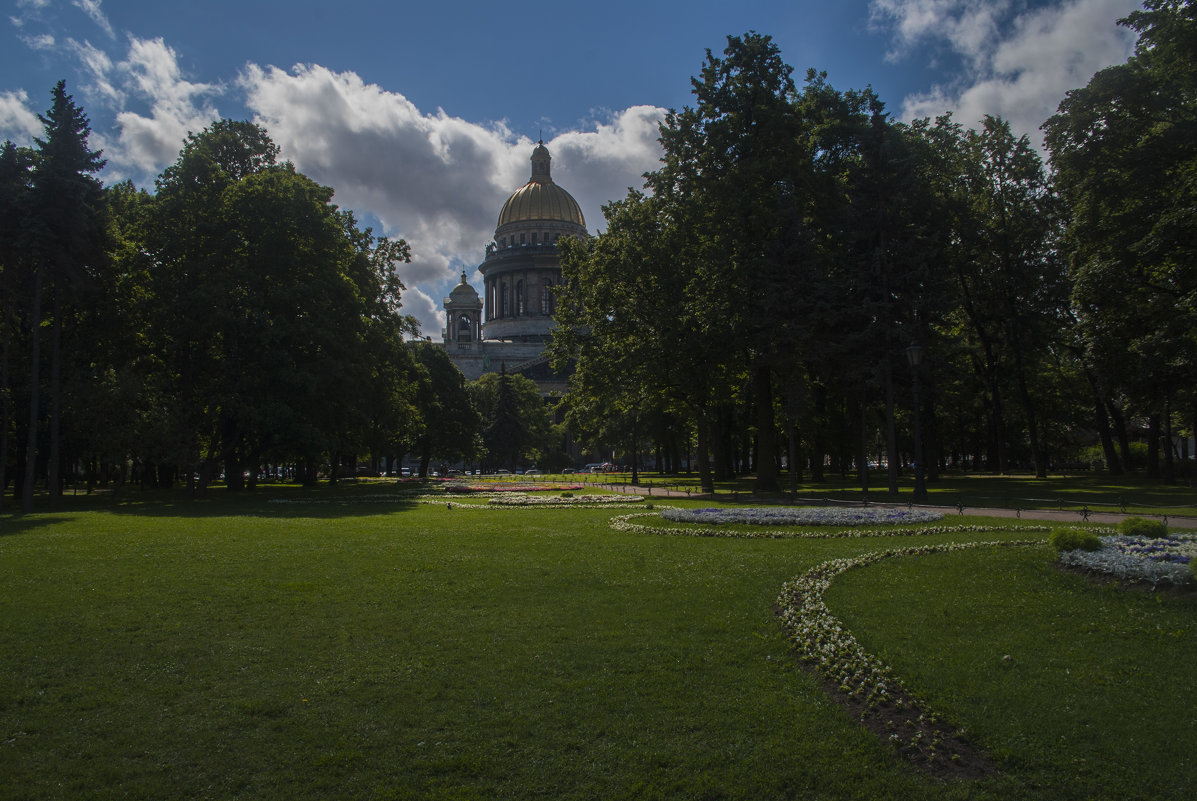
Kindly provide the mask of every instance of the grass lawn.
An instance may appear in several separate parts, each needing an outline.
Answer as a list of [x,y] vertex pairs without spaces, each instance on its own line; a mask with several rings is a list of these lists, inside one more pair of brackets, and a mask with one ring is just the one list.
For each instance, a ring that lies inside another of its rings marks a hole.
[[[607,525],[615,509],[465,510],[395,501],[391,485],[306,490],[284,487],[193,501],[169,493],[66,500],[58,510],[0,520],[0,799],[170,798],[553,799],[926,799],[1191,798],[1197,791],[1197,718],[1192,699],[1197,650],[1197,597],[1125,589],[1054,570],[1047,547],[989,549],[888,560],[841,576],[828,593],[828,605],[934,709],[966,729],[994,760],[999,773],[979,780],[947,781],[926,777],[859,725],[793,657],[773,609],[783,583],[822,561],[895,546],[891,538],[754,540],[619,533]],[[911,543],[1024,536],[1012,533],[910,537]]]

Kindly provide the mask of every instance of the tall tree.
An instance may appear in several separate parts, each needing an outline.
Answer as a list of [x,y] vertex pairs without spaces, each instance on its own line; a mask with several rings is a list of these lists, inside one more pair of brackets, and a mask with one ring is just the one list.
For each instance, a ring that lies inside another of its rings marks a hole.
[[[1197,60],[1197,4],[1190,0],[1145,0],[1143,8],[1119,22],[1140,34],[1134,53],[1127,62],[1096,73],[1086,87],[1069,92],[1058,111],[1043,127],[1060,188],[1070,208],[1067,242],[1071,255],[1072,296],[1088,360],[1107,396],[1122,392],[1146,418],[1171,423],[1171,408],[1179,401],[1188,405],[1197,419],[1197,394],[1187,390],[1197,379],[1197,286],[1197,249],[1192,232],[1197,226],[1197,76],[1192,66]],[[1148,471],[1159,473],[1158,460],[1151,460]]]
[[959,232],[963,245],[954,264],[965,311],[984,352],[985,372],[997,416],[1001,414],[1000,373],[1005,365],[1012,377],[1022,409],[1036,475],[1045,478],[1047,467],[1038,412],[1032,389],[1033,375],[1039,370],[1035,360],[1062,326],[1067,299],[1062,262],[1057,257],[1058,203],[1040,159],[1026,136],[1014,137],[1007,121],[987,115],[980,131],[966,132],[964,194],[961,198],[965,221]]
[[521,375],[507,374],[505,370],[498,373],[487,373],[467,386],[474,405],[480,413],[485,464],[514,471],[520,461],[537,459],[553,444],[550,440],[552,434],[548,408],[533,381]]
[[417,339],[410,344],[418,363],[424,370],[418,396],[421,425],[415,437],[415,451],[420,459],[419,475],[427,476],[430,462],[434,458],[454,462],[473,458],[479,446],[481,419],[471,399],[464,377],[443,348]]
[[28,209],[33,153],[25,148],[20,148],[7,140],[0,151],[0,341],[0,445],[0,508],[2,508],[9,474],[8,470],[10,433],[13,420],[13,387],[10,367],[14,341],[18,334],[18,318],[21,295],[28,273],[29,258],[25,246],[24,225]]
[[406,389],[414,365],[400,340],[411,324],[399,315],[401,286],[394,265],[409,258],[406,243],[377,238],[332,203],[332,191],[296,172],[291,164],[275,164],[277,149],[263,129],[250,123],[221,121],[186,141],[178,161],[162,174],[156,205],[157,222],[151,242],[154,291],[162,301],[156,322],[163,363],[171,368],[176,404],[177,459],[192,473],[211,474],[221,463],[231,490],[241,489],[243,473],[253,477],[263,457],[298,459],[310,480],[324,455],[336,465],[365,448],[372,449],[404,428],[413,399]]
[[[54,87],[51,107],[41,119],[45,137],[35,139],[37,153],[34,165],[28,226],[35,264],[29,316],[29,325],[40,327],[43,316],[42,302],[47,280],[52,294],[49,447],[47,456],[48,486],[52,504],[57,500],[61,490],[59,473],[62,405],[61,351],[63,320],[72,285],[85,280],[87,266],[98,257],[99,249],[101,184],[94,176],[106,163],[88,146],[89,120],[65,89],[65,80]],[[41,338],[38,330],[31,329],[30,411],[23,505],[26,511],[32,511],[37,454],[37,436],[39,421]]]
[[806,188],[807,155],[800,146],[792,69],[782,61],[779,49],[770,37],[751,32],[741,37],[730,36],[721,58],[709,52],[699,77],[692,80],[695,106],[669,115],[660,132],[665,165],[648,180],[654,191],[669,197],[689,196],[694,214],[686,216],[698,254],[694,262],[695,288],[703,290],[690,301],[711,303],[705,315],[744,351],[743,362],[750,373],[758,444],[757,479],[761,491],[778,490],[773,375],[779,367],[775,333],[779,320],[789,316],[786,274],[790,264],[784,252],[771,245],[784,237],[781,228],[796,221],[787,210],[795,193]]
[[176,162],[165,169],[158,179],[153,223],[148,228],[147,248],[153,259],[150,290],[158,300],[153,326],[155,342],[175,402],[171,406],[170,434],[171,460],[184,467],[190,485],[198,474],[202,485],[216,472],[222,433],[213,412],[221,408],[221,398],[213,392],[221,360],[219,314],[236,295],[231,285],[230,252],[235,245],[225,226],[224,193],[236,183],[275,165],[278,150],[263,127],[247,122],[219,120],[200,133],[189,134]]

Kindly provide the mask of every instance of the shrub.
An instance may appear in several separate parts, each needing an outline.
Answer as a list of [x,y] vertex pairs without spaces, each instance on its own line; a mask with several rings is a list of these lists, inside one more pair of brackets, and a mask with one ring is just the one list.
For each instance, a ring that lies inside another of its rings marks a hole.
[[572,498],[574,493],[566,491],[568,492],[562,492],[560,496],[560,497],[565,498]]
[[1128,517],[1120,523],[1118,529],[1120,533],[1126,536],[1133,536],[1151,538],[1161,538],[1167,536],[1167,527],[1163,522],[1139,517]]
[[1098,535],[1089,530],[1078,528],[1065,528],[1054,530],[1050,536],[1050,544],[1059,552],[1078,550],[1092,551],[1099,550],[1102,544]]

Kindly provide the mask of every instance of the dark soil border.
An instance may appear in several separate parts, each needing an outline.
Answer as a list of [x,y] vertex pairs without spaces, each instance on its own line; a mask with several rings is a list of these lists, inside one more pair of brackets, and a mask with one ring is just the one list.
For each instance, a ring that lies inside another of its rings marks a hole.
[[[979,746],[972,742],[960,728],[949,725],[930,712],[916,699],[904,693],[895,693],[893,701],[871,706],[861,699],[842,691],[839,686],[825,677],[815,664],[803,660],[794,647],[793,656],[798,665],[819,683],[830,697],[841,705],[847,713],[921,773],[941,780],[974,780],[996,775],[998,768]],[[777,605],[773,610],[780,619],[782,609]]]

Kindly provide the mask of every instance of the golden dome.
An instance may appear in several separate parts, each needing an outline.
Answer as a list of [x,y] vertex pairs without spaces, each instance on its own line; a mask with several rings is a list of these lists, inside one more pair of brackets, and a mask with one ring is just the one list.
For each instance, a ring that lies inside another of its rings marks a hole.
[[512,223],[546,221],[563,221],[585,228],[584,218],[578,204],[570,194],[552,181],[549,166],[551,159],[548,151],[541,141],[532,154],[532,174],[529,182],[512,194],[503,207],[498,218],[497,229]]

